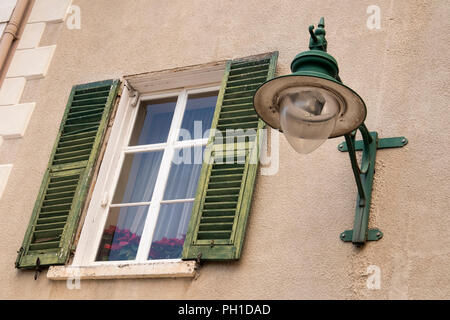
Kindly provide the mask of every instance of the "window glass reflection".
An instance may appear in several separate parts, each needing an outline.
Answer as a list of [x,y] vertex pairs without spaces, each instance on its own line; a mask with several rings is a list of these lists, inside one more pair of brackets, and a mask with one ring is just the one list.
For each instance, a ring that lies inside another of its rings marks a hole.
[[108,217],[97,254],[96,261],[110,261],[133,260],[137,257],[136,256],[142,234],[149,206],[137,206],[133,207],[110,208]]
[[149,103],[143,102],[139,108],[129,145],[131,146],[161,143],[166,142],[167,140],[177,101],[177,97],[172,97],[170,98],[163,99],[147,102]]
[[206,92],[208,93],[194,94],[190,94],[188,98],[179,136],[179,140],[203,139],[206,131],[210,129],[214,113],[217,100],[217,92]]
[[170,172],[164,195],[164,200],[185,199],[194,198],[196,192],[198,180],[201,171],[203,160],[203,154],[205,147],[200,145],[199,147],[181,148],[175,150],[174,157],[171,164]]
[[185,202],[187,203],[166,204],[162,204],[158,218],[157,224],[154,233],[150,251],[148,259],[152,260],[165,259],[176,259],[181,258],[183,246],[185,240],[187,229],[189,223],[193,202]]
[[127,203],[146,202],[151,200],[155,186],[163,154],[163,151],[156,151],[152,152],[144,152],[140,153],[126,154],[122,167],[115,193],[113,199],[113,203]]

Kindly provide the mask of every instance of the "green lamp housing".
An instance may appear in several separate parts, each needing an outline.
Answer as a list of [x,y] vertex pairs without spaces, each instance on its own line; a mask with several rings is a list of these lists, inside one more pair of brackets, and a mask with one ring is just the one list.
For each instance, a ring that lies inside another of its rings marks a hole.
[[[327,53],[327,45],[324,18],[321,18],[316,31],[312,25],[309,29],[310,36],[309,50],[298,54],[291,63],[291,74],[277,77],[265,82],[257,88],[253,100],[255,110],[261,119],[271,127],[277,130],[284,132],[287,139],[294,149],[300,153],[308,153],[314,150],[323,143],[326,139],[344,136],[346,140],[338,146],[338,150],[342,152],[348,151],[358,191],[354,226],[352,230],[346,230],[340,234],[340,239],[345,242],[350,242],[359,246],[370,240],[379,240],[384,235],[379,229],[368,229],[369,215],[377,149],[403,147],[409,141],[404,137],[379,139],[377,132],[369,132],[364,123],[367,113],[366,105],[363,100],[355,91],[343,84],[339,76],[339,69],[336,59]],[[356,151],[363,151],[361,166],[357,162]],[[355,142],[356,130],[361,132],[363,140]]]
[[292,74],[274,78],[262,84],[257,90],[254,96],[254,107],[259,116],[271,127],[282,131],[280,120],[280,101],[284,93],[301,88],[309,88],[308,90],[326,91],[339,106],[339,111],[335,126],[329,137],[330,138],[342,136],[355,130],[364,122],[367,112],[365,104],[362,98],[354,91],[342,83],[339,74],[338,64],[335,58],[326,52],[327,48],[327,43],[325,37],[324,20],[323,17],[314,33],[314,26],[310,26],[309,30],[311,35],[310,44],[310,50],[298,54],[291,63],[291,68]]

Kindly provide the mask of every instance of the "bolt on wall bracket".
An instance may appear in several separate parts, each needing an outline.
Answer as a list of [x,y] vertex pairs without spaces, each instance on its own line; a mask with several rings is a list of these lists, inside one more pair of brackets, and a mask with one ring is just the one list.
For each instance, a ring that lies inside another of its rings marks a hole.
[[[346,141],[338,145],[338,150],[342,152],[349,152],[349,155],[358,190],[354,225],[353,230],[346,230],[340,234],[340,239],[345,242],[351,242],[355,245],[359,246],[363,245],[366,241],[375,241],[379,240],[383,237],[383,233],[378,229],[368,229],[369,216],[372,192],[373,180],[375,169],[376,153],[378,149],[393,148],[397,148],[405,146],[409,141],[404,137],[400,137],[379,139],[377,132],[369,132],[364,123],[359,127],[363,140],[355,141],[356,130],[344,136]],[[357,164],[356,151],[363,151],[361,166]]]
[[[378,229],[369,229],[367,233],[367,236],[366,241],[376,241],[380,240],[383,236],[383,233]],[[347,230],[343,232],[342,232],[340,236],[341,240],[345,242],[352,242],[353,234],[353,230]]]

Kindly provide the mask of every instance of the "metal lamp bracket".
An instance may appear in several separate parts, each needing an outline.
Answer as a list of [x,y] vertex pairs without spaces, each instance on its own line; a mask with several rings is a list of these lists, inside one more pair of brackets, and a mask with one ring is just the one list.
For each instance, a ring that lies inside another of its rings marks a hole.
[[[361,246],[367,241],[377,241],[383,237],[383,233],[378,229],[368,229],[369,218],[372,190],[375,167],[376,153],[378,149],[397,148],[405,146],[409,141],[404,137],[399,137],[378,139],[378,132],[369,132],[364,123],[359,127],[363,140],[355,141],[356,130],[351,133],[344,136],[346,141],[338,145],[338,150],[342,152],[349,152],[350,159],[358,190],[354,225],[353,230],[346,230],[340,234],[340,239],[345,242],[351,242],[355,245]],[[363,151],[361,166],[357,164],[356,151]]]

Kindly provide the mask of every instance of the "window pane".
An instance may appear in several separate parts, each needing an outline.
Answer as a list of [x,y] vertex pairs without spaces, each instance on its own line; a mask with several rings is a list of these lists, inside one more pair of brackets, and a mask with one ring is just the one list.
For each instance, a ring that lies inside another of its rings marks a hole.
[[181,148],[175,150],[174,158],[172,160],[170,172],[164,195],[164,200],[195,198],[198,180],[202,166],[203,158],[204,146],[200,146],[198,147]]
[[152,152],[147,152],[130,154],[126,154],[119,179],[113,199],[113,203],[130,203],[150,201],[152,196],[158,174],[161,161],[163,155],[163,151],[156,151]]
[[[179,140],[183,140],[200,139],[204,138],[205,131],[210,129],[214,113],[217,100],[217,92],[207,92],[209,93],[193,94],[188,96],[188,98],[184,115],[179,136]],[[194,128],[199,128],[195,130]]]
[[193,202],[188,203],[162,204],[158,218],[157,224],[154,233],[149,255],[149,260],[168,259],[174,259],[181,258],[182,250],[190,218]]
[[166,142],[167,140],[172,120],[177,100],[177,97],[172,97],[170,98],[163,99],[147,102],[149,103],[142,103],[139,109],[130,142],[130,146],[142,145],[160,143]]
[[109,261],[130,260],[134,260],[136,256],[149,206],[137,206],[131,207],[111,208],[108,217],[97,254],[96,261]]

